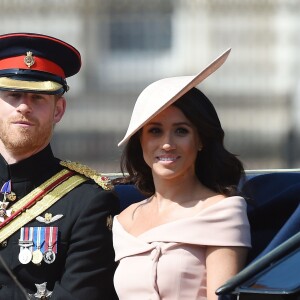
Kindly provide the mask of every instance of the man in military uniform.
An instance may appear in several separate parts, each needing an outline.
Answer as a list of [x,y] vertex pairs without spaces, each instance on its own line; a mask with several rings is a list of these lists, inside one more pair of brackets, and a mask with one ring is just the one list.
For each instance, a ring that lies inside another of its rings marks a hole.
[[16,300],[25,299],[61,299],[65,300],[85,299],[94,300],[112,299],[114,264],[114,253],[112,245],[111,226],[112,218],[118,211],[118,200],[111,188],[109,180],[86,166],[68,161],[62,161],[54,157],[49,143],[53,132],[54,125],[60,121],[65,111],[66,101],[63,95],[68,89],[66,78],[75,74],[79,71],[81,64],[80,54],[75,48],[65,42],[49,36],[29,33],[14,33],[0,36],[0,217],[0,299]]

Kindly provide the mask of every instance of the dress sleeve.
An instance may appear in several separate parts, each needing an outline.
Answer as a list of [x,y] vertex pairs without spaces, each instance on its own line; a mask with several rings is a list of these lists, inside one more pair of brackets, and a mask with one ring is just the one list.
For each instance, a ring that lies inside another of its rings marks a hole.
[[201,238],[201,242],[206,245],[223,246],[238,246],[251,247],[250,227],[247,215],[247,205],[245,200],[241,197],[236,196],[223,199],[223,200],[218,203],[207,208],[200,214],[198,220],[202,225],[198,227]]

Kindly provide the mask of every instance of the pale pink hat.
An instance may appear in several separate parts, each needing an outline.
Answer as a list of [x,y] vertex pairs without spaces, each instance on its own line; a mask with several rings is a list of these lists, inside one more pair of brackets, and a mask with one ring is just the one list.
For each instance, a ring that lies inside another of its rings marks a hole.
[[127,142],[130,137],[146,124],[147,122],[173,103],[186,93],[191,89],[200,83],[219,68],[226,60],[231,50],[230,48],[217,58],[203,70],[195,76],[186,76],[166,78],[157,81],[151,84],[144,89],[139,96],[135,104],[127,131],[123,139],[119,142],[118,147],[126,142]]

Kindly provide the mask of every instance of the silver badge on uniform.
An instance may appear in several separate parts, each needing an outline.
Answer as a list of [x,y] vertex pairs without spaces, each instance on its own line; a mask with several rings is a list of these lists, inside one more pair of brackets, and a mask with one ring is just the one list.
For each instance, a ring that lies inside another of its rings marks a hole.
[[52,292],[52,291],[47,290],[46,285],[47,287],[47,282],[45,282],[41,284],[35,284],[36,288],[37,288],[37,292],[34,294],[29,294],[29,299],[36,300],[36,299],[40,299],[47,300],[51,298]]
[[[46,227],[46,237],[48,237],[45,242],[46,242],[46,250],[43,258],[46,263],[50,264],[54,262],[56,257],[55,253],[57,249],[56,244],[57,246],[57,238],[58,234],[57,231],[57,227]],[[47,231],[48,229],[48,233],[47,235]]]
[[20,251],[18,256],[20,263],[24,264],[28,264],[31,261],[32,257],[33,237],[33,229],[31,228],[25,227],[27,228],[22,227],[20,233],[20,237],[19,241]]

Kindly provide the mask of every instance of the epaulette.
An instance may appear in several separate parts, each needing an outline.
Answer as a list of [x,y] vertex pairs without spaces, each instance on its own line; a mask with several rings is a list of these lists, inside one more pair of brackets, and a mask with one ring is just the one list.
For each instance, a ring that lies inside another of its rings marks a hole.
[[73,162],[65,160],[61,161],[60,160],[60,164],[65,167],[69,169],[85,176],[91,179],[95,182],[105,190],[112,190],[113,186],[110,179],[107,177],[102,175],[95,170],[94,170],[87,166],[77,162]]

